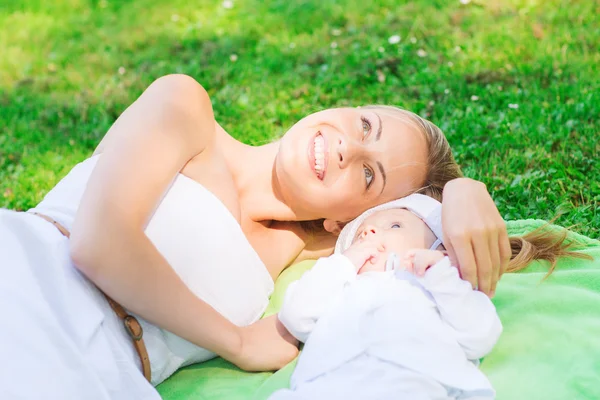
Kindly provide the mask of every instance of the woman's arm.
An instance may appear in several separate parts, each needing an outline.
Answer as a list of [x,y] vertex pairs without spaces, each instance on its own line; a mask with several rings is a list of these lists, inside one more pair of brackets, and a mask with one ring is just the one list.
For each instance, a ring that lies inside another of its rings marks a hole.
[[453,264],[458,266],[462,277],[487,295],[493,296],[497,282],[502,274],[506,269],[510,260],[511,252],[506,226],[494,202],[483,183],[466,178],[460,178],[448,182],[444,188],[442,206],[442,222],[444,234],[444,245]]
[[131,311],[179,336],[235,362],[243,351],[243,338],[239,329],[192,293],[169,265],[144,233],[149,218],[178,172],[193,158],[206,156],[214,137],[214,118],[210,101],[205,90],[194,79],[181,75],[172,75],[158,79],[119,117],[102,142],[102,154],[91,176],[73,225],[71,240],[71,254],[77,268],[108,295]]

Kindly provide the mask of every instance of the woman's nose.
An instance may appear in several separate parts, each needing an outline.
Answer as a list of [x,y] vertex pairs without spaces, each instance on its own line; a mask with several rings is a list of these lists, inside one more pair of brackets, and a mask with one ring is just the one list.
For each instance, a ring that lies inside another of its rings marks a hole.
[[363,151],[361,144],[350,138],[346,138],[340,137],[338,141],[337,149],[336,149],[339,166],[341,169],[345,168],[352,163],[353,160],[360,156]]

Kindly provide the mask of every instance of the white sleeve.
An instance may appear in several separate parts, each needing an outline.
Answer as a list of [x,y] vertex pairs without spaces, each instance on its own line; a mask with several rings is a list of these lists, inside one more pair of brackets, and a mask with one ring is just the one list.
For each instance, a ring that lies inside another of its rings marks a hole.
[[279,319],[292,335],[301,342],[305,342],[320,317],[340,298],[345,287],[348,283],[356,279],[357,272],[356,268],[348,258],[342,255],[333,255],[326,258],[319,259],[316,264],[297,281],[290,284],[286,292],[281,310],[278,315]]
[[497,341],[502,331],[502,325],[492,301],[483,293],[472,289],[471,284],[461,279],[457,268],[451,266],[449,259],[447,257],[430,268],[420,280],[427,290],[433,297],[443,320],[455,331],[457,340],[470,360],[478,360],[490,352]]

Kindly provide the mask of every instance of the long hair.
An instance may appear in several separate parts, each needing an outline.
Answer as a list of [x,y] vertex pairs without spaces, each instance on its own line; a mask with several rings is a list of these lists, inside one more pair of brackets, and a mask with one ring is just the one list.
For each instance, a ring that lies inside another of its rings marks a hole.
[[427,158],[425,179],[421,187],[416,189],[413,193],[418,193],[426,195],[440,201],[442,200],[442,195],[445,184],[452,180],[463,176],[462,172],[455,160],[448,142],[444,134],[440,128],[431,122],[410,111],[393,106],[383,105],[371,105],[363,108],[372,109],[378,109],[405,121],[422,134],[426,141],[427,147]]
[[522,236],[509,237],[511,249],[511,258],[506,272],[516,272],[522,270],[535,260],[545,260],[549,262],[550,266],[544,280],[555,270],[557,261],[561,257],[568,257],[592,260],[591,256],[581,253],[576,252],[579,243],[573,240],[568,240],[568,230],[563,228],[553,227],[549,224],[545,224],[534,230]]

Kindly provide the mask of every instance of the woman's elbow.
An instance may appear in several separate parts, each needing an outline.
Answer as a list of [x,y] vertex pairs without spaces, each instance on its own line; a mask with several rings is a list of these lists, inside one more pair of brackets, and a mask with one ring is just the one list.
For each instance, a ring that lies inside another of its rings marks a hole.
[[209,107],[212,112],[212,108],[209,96],[205,88],[200,83],[190,76],[182,74],[172,74],[158,78],[152,83],[148,89],[149,92],[160,92],[161,99],[177,106],[186,108],[190,107],[196,110]]
[[[109,261],[107,260],[112,254],[110,249],[115,247],[115,243],[111,243],[111,234],[105,229],[73,229],[70,240],[69,253],[71,260],[75,267],[90,280],[95,281],[99,276],[103,268]],[[119,236],[113,233],[112,236]]]
[[154,81],[143,95],[149,105],[148,110],[152,109],[156,111],[158,123],[164,124],[165,130],[172,132],[180,132],[189,137],[186,142],[193,143],[204,149],[214,137],[215,127],[215,120],[211,102],[208,94],[204,87],[194,79],[186,75],[177,74],[164,76]]
[[78,270],[89,278],[95,275],[95,270],[97,269],[98,261],[98,247],[93,244],[93,239],[89,238],[84,235],[72,235],[70,242],[69,252],[71,260],[74,265]]

